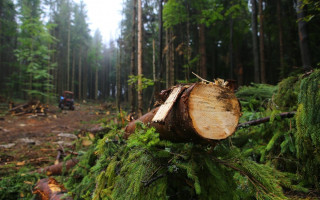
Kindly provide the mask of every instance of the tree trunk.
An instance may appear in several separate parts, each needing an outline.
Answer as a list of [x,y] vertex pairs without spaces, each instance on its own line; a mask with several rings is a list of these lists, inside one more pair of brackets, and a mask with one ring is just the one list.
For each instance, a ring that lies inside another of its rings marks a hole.
[[98,98],[98,67],[96,67],[95,72],[95,80],[94,91],[94,95],[93,95],[95,100],[99,99]]
[[74,84],[75,78],[75,50],[73,50],[73,59],[72,63],[73,61],[72,66],[72,77],[71,86],[71,90],[73,93],[75,88],[74,87],[75,82]]
[[159,42],[158,59],[158,72],[156,75],[156,80],[154,84],[154,103],[158,97],[158,95],[160,92],[161,86],[161,82],[163,78],[163,65],[162,60],[163,56],[162,53],[163,44],[162,39],[163,41],[163,29],[162,16],[163,4],[162,6],[163,0],[159,0]]
[[117,91],[116,100],[116,106],[118,110],[119,113],[120,111],[120,103],[121,99],[120,101],[121,95],[121,79],[120,81],[121,77],[120,75],[121,69],[121,45],[119,41],[119,53],[117,65],[116,70],[116,88],[117,86],[116,93]]
[[[160,134],[160,138],[177,142],[190,141],[200,143],[204,143],[227,138],[234,133],[237,127],[240,115],[240,105],[238,100],[232,91],[227,88],[218,85],[210,84],[197,83],[190,86],[176,86],[181,89],[179,93],[173,92],[177,89],[170,89],[162,92],[163,100],[167,99],[165,103],[160,107],[158,107],[138,119],[140,121],[151,126],[156,128],[156,132]],[[169,105],[173,107],[166,110],[169,114],[162,116],[164,120],[159,123],[153,120],[158,110],[160,110],[158,115],[162,115],[164,113],[163,108]],[[137,120],[129,123],[125,130],[125,138],[127,138],[134,132],[136,124],[135,123]],[[173,99],[170,93],[177,96]]]
[[263,6],[263,0],[259,0],[259,15],[260,21],[259,19],[260,31],[260,64],[261,70],[260,68],[261,80],[262,83],[266,83],[266,72],[265,59],[264,50],[265,52],[264,45],[264,23]]
[[[136,25],[136,8],[137,0],[133,0],[133,14],[132,19],[131,44],[131,54],[130,75],[133,76],[135,75],[135,45]],[[135,88],[134,84],[133,84],[129,86],[129,100],[131,109],[131,113],[135,112]]]
[[206,59],[206,48],[205,31],[205,24],[200,24],[199,27],[199,45],[200,63],[200,76],[205,79],[207,78],[207,74]]
[[155,83],[156,79],[156,57],[155,53],[156,55],[155,48],[155,41],[153,38],[153,63],[152,61],[153,65],[152,63],[153,69],[153,80]]
[[[71,16],[69,14],[68,25],[68,34],[67,49],[67,90],[70,90],[70,84],[69,86],[70,82],[70,36],[71,32],[70,27],[71,24],[70,19]],[[68,9],[69,7],[69,0],[68,2]]]
[[229,45],[229,56],[230,72],[230,79],[234,79],[234,66],[233,49],[233,37],[234,29],[233,31],[234,27],[234,21],[231,15],[230,24],[230,36],[229,40],[230,38]]
[[142,62],[142,23],[142,0],[138,0],[138,77],[138,115],[139,117],[142,116],[143,110],[143,99],[142,82],[143,71]]
[[252,14],[251,18],[252,24],[252,34],[253,48],[254,66],[254,82],[256,83],[260,83],[259,63],[259,57],[258,46],[257,29],[257,17],[256,4],[256,0],[251,0],[252,10]]
[[281,10],[281,1],[279,0],[277,2],[277,16],[279,36],[279,46],[280,60],[281,76],[283,79],[286,72],[284,64],[284,56],[283,33],[282,23]]
[[82,57],[81,52],[81,48],[80,46],[79,55],[79,62],[78,60],[79,64],[79,68],[78,71],[79,69],[78,76],[78,98],[79,100],[82,99],[82,87],[81,89],[82,85],[82,72],[81,59],[81,55]]
[[169,31],[167,28],[166,33],[166,48],[165,46],[166,52],[166,88],[169,88],[170,86],[169,76],[170,60],[169,56],[170,54],[169,55],[170,50],[169,45]]
[[303,67],[306,71],[307,70],[311,68],[311,63],[310,59],[309,48],[307,40],[308,36],[307,31],[307,25],[305,20],[304,19],[304,12],[302,7],[303,0],[297,0],[296,13],[297,11],[298,26],[299,40],[300,50]]
[[175,56],[174,39],[173,30],[170,30],[170,34],[169,34],[170,36],[169,37],[171,41],[170,42],[170,46],[169,44],[170,48],[168,49],[170,49],[169,54],[170,52],[170,60],[169,75],[170,73],[169,78],[169,86],[173,86],[174,85],[175,77]]

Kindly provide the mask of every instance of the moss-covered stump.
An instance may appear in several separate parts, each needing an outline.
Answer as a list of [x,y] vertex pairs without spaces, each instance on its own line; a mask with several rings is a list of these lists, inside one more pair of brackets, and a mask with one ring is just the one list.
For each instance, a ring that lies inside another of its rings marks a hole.
[[308,186],[314,186],[319,189],[320,187],[319,181],[320,175],[320,70],[317,70],[308,77],[302,80],[299,93],[298,100],[299,104],[298,107],[298,111],[296,116],[297,130],[295,137],[297,153],[297,157],[300,163],[300,172],[303,176],[304,180],[310,185]]

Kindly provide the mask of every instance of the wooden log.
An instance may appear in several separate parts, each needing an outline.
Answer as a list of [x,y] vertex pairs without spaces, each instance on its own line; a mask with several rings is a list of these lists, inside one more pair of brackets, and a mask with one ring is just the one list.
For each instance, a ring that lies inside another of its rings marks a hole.
[[39,180],[39,181],[35,187],[33,193],[39,196],[41,200],[62,200],[62,199],[67,200],[71,200],[74,198],[70,197],[65,197],[66,193],[67,195],[67,190],[65,189],[63,185],[59,184],[54,178],[47,178]]
[[154,109],[137,120],[130,122],[126,128],[124,137],[127,138],[135,131],[135,122],[138,120],[156,128],[156,131],[160,134],[160,138],[176,142],[183,142],[190,141],[198,143],[213,142],[211,141],[224,139],[232,135],[236,130],[241,113],[240,112],[240,105],[238,100],[230,89],[221,85],[213,84],[196,83],[190,86],[183,86],[182,91],[174,104],[162,123],[152,122],[152,119],[160,108],[158,107]]
[[64,163],[62,162],[58,164],[53,165],[43,168],[37,170],[36,172],[39,173],[44,173],[48,176],[57,175],[62,175],[64,166],[65,168],[65,172],[67,172],[76,165],[79,161],[79,160],[74,158],[69,160]]

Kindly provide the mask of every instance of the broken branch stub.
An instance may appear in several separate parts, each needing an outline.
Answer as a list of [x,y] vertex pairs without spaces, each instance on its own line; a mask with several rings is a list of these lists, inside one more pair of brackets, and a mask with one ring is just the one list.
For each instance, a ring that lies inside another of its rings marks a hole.
[[[224,139],[232,135],[236,130],[241,113],[240,112],[240,105],[238,100],[232,91],[222,85],[210,83],[211,84],[196,83],[192,85],[180,86],[175,87],[181,87],[181,91],[175,98],[169,97],[176,94],[173,89],[168,98],[172,102],[172,107],[168,110],[166,115],[161,115],[160,120],[152,120],[154,117],[162,108],[156,108],[138,119],[140,121],[156,128],[156,131],[160,134],[160,138],[178,142],[191,141],[199,143],[210,142],[210,141]],[[127,138],[135,131],[135,121],[130,122],[126,128],[125,138]],[[154,122],[156,121],[160,121],[160,123]]]

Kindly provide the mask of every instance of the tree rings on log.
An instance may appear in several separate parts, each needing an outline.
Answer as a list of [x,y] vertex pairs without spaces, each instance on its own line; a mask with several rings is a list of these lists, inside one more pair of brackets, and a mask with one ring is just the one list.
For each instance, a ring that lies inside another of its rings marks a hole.
[[224,139],[228,137],[234,133],[237,127],[240,115],[240,106],[238,100],[232,92],[227,89],[220,86],[209,84],[197,84],[193,87],[188,100],[189,114],[194,128],[196,132],[205,138],[212,139]]

